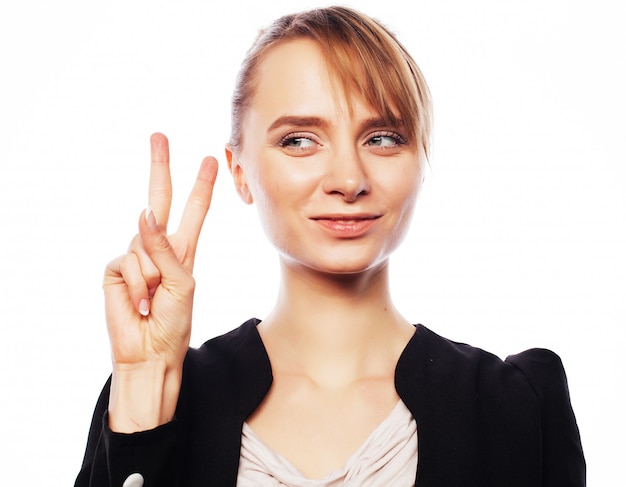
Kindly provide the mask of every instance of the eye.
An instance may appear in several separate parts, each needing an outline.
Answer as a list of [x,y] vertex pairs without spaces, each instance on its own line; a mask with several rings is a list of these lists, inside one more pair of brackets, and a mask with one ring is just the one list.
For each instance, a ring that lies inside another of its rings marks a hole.
[[303,148],[312,147],[316,145],[312,140],[302,137],[293,137],[282,141],[281,145],[282,147],[299,148]]
[[315,151],[320,145],[313,139],[312,135],[300,133],[295,133],[293,134],[289,134],[281,138],[278,142],[278,146],[291,153],[307,153]]
[[396,148],[402,145],[406,145],[407,141],[404,137],[399,134],[395,132],[380,132],[378,133],[372,134],[366,142],[366,145],[373,147],[388,148]]

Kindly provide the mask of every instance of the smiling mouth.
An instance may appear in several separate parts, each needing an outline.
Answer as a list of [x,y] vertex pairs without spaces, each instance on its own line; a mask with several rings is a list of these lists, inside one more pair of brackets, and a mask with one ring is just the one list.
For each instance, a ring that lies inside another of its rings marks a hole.
[[343,238],[357,238],[367,234],[370,229],[374,226],[380,215],[329,215],[310,218],[327,232],[336,237]]
[[366,220],[374,220],[380,218],[381,215],[375,214],[359,214],[351,215],[347,214],[343,215],[335,215],[332,214],[328,215],[323,215],[319,216],[311,217],[312,220],[326,220],[344,222],[354,222]]

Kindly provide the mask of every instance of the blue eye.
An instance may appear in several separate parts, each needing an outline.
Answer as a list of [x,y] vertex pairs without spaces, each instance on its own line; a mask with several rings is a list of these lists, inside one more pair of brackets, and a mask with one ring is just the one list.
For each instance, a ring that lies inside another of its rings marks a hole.
[[376,146],[394,146],[397,144],[397,140],[392,137],[386,136],[378,136],[371,138],[368,143],[371,145]]
[[281,138],[277,143],[278,147],[291,156],[305,156],[315,154],[320,145],[313,134],[300,132],[298,133],[290,133]]
[[305,137],[288,137],[280,140],[280,146],[283,147],[302,149],[313,147],[317,144],[310,139]]
[[375,134],[370,137],[366,143],[367,145],[377,147],[396,147],[400,145],[406,144],[406,140],[398,134],[393,132],[387,132],[383,133]]

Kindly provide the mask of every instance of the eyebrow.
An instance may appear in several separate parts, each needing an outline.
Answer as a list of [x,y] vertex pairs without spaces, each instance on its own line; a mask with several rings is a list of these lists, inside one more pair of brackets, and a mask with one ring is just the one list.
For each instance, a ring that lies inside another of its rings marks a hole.
[[268,128],[268,132],[269,132],[283,126],[293,126],[297,127],[316,126],[322,126],[324,127],[329,125],[328,121],[325,120],[319,117],[311,116],[281,116],[274,121]]
[[[312,116],[281,116],[274,121],[268,128],[268,132],[283,126],[305,127],[316,126],[326,127],[331,124],[326,120],[320,117]],[[387,127],[391,125],[399,128],[403,128],[404,124],[402,120],[388,121],[380,117],[372,117],[363,121],[360,126],[361,131],[372,129]]]
[[400,119],[390,120],[386,120],[380,117],[373,117],[365,120],[361,125],[361,130],[363,131],[371,129],[378,129],[386,127],[394,127],[399,129],[404,128],[404,122]]

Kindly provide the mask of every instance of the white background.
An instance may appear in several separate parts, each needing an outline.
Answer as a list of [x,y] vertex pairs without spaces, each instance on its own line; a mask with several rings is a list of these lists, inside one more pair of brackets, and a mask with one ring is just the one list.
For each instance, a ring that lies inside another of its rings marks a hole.
[[[236,69],[259,28],[281,14],[326,3],[299,1],[131,1],[87,2],[62,0],[3,2],[0,11],[0,392],[1,478],[23,479],[24,485],[71,485],[80,465],[93,406],[110,369],[100,284],[104,264],[125,250],[146,203],[150,133],[160,130],[170,136],[177,216],[204,154],[220,157],[221,171],[213,205],[202,236],[196,275],[198,284],[192,345],[197,345],[253,316],[263,317],[274,301],[276,259],[257,224],[255,210],[242,204],[235,195],[221,154],[229,132],[229,101]],[[556,350],[565,363],[588,462],[590,486],[622,483],[624,425],[623,327],[626,322],[625,153],[624,30],[618,2],[530,1],[353,0],[350,4],[382,20],[395,31],[423,69],[435,100],[434,154],[411,234],[392,262],[396,302],[406,317],[450,338],[483,347],[502,357],[536,345]]]

